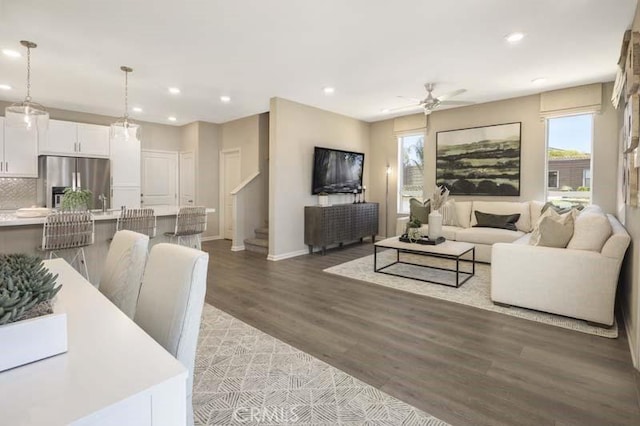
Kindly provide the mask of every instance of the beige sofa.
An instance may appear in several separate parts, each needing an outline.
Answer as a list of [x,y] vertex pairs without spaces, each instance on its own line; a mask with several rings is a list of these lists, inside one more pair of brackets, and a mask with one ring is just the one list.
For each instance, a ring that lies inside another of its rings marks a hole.
[[[606,215],[610,228],[602,235],[601,243],[588,249],[543,247],[530,245],[531,232],[541,215],[542,202],[456,202],[457,226],[444,226],[443,231],[446,239],[475,243],[477,260],[491,263],[491,299],[494,303],[522,307],[585,320],[599,325],[610,326],[614,323],[615,295],[622,263],[631,238],[620,222],[613,215]],[[472,228],[476,222],[474,211],[497,214],[521,214],[516,231],[488,228]],[[594,214],[605,216],[598,206],[593,205],[586,208],[580,215]],[[579,231],[589,237],[598,232],[595,228],[588,226]],[[398,234],[404,231],[408,218],[398,219]],[[578,234],[578,215],[574,236]],[[422,231],[428,232],[427,224]],[[607,220],[599,219],[606,225]]]
[[[457,226],[443,226],[443,236],[449,240],[473,243],[476,248],[476,261],[491,263],[492,247],[494,243],[511,243],[531,232],[541,213],[544,203],[536,201],[526,202],[478,201],[455,202]],[[475,216],[475,211],[494,214],[520,214],[520,218],[516,224],[517,231],[491,228],[477,228],[472,226],[477,224]],[[410,218],[404,217],[397,220],[396,235],[402,235]],[[428,234],[428,224],[424,224],[421,228],[424,236]]]

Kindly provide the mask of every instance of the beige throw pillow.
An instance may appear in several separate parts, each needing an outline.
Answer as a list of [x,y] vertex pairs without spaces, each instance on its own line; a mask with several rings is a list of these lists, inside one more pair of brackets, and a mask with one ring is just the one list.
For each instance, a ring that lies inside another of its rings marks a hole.
[[530,244],[536,246],[540,246],[560,248],[566,248],[574,233],[574,226],[577,210],[572,210],[562,215],[559,214],[552,209],[548,209],[542,214],[533,231],[530,240]]
[[449,199],[439,210],[443,218],[442,224],[445,226],[458,226],[457,213],[454,199]]

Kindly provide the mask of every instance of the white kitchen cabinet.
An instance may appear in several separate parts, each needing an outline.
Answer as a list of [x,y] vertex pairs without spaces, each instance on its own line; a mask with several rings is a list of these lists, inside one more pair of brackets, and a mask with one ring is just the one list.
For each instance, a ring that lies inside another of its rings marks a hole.
[[37,161],[38,151],[38,139],[37,132],[27,132],[26,129],[19,127],[9,127],[4,125],[4,118],[0,118],[0,126],[3,130],[0,140],[0,177],[17,177],[38,178],[38,165]]
[[101,157],[108,157],[110,153],[110,143],[109,139],[110,133],[110,128],[106,126],[79,123],[77,129],[78,151],[82,156]]
[[50,120],[48,131],[40,139],[39,155],[54,155],[88,157],[105,158],[109,157],[110,148],[109,137],[110,130],[108,126],[97,125],[55,120]]
[[126,206],[128,208],[140,208],[141,191],[141,187],[118,187],[114,186],[111,190],[111,201],[110,208],[115,209],[119,209],[123,206]]
[[111,149],[110,151],[112,186],[117,187],[141,187],[141,142],[137,138],[131,137],[127,140],[121,137],[116,137],[111,139],[110,143]]
[[44,133],[40,139],[40,145],[39,150],[40,154],[50,154],[76,156],[77,154],[77,123],[57,120],[50,120],[49,123],[48,130]]

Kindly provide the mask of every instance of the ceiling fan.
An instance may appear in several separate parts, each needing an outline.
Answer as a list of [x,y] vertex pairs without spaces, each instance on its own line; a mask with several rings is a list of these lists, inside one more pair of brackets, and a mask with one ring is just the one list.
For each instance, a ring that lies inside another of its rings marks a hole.
[[427,96],[424,99],[400,97],[413,100],[417,102],[413,104],[384,110],[384,112],[394,112],[412,109],[420,107],[423,108],[425,115],[428,115],[433,111],[441,106],[460,106],[473,104],[475,102],[461,101],[453,101],[447,100],[466,92],[466,89],[459,89],[449,93],[434,97],[432,93],[435,87],[435,83],[426,83],[424,86],[427,92]]

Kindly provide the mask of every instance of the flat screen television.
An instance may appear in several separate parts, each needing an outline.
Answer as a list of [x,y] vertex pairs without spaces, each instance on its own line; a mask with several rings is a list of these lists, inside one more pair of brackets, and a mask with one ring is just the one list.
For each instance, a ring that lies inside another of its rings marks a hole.
[[350,193],[362,186],[363,171],[364,165],[364,153],[345,151],[319,147],[315,147],[314,154],[314,160],[312,184],[312,194],[317,194],[322,192],[331,193]]

